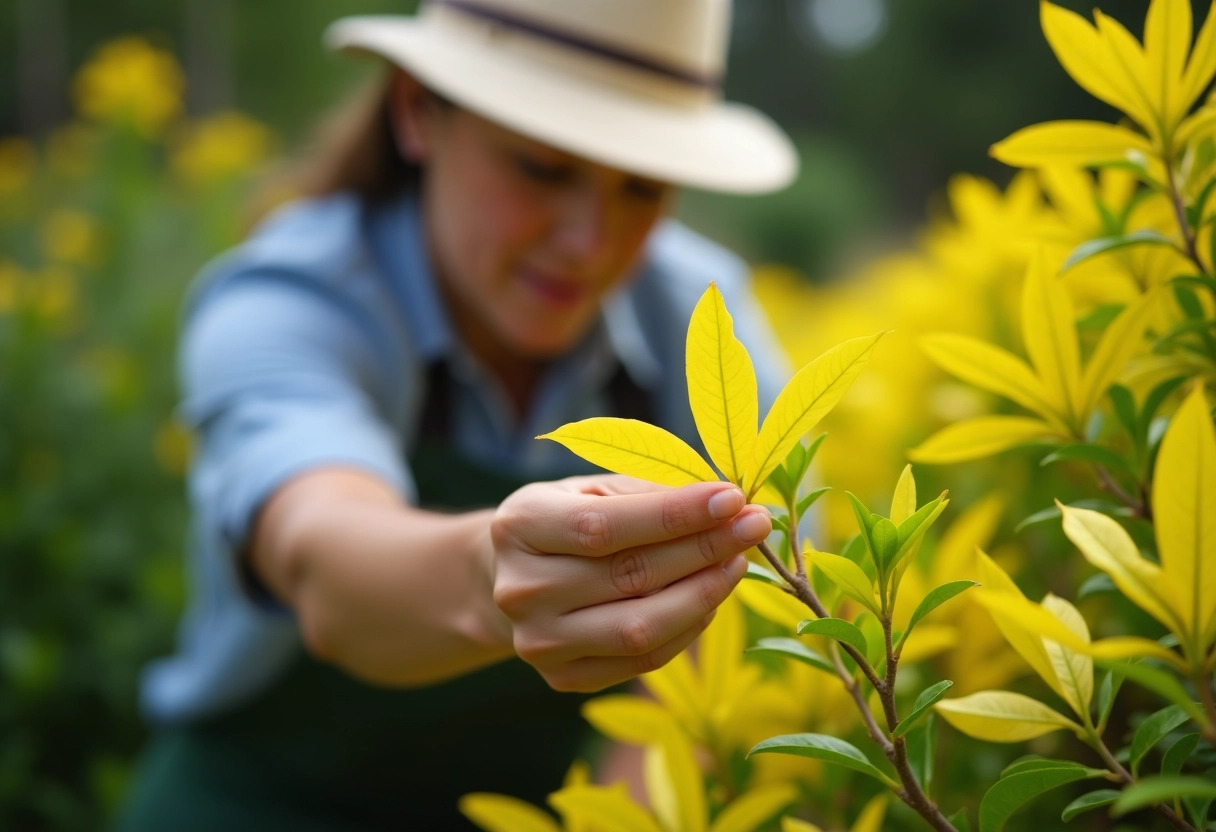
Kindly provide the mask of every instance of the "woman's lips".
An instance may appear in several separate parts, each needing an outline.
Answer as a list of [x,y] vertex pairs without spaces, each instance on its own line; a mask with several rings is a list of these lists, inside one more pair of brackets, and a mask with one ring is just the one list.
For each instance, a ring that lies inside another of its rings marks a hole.
[[522,267],[519,271],[521,279],[530,291],[541,298],[547,304],[563,308],[576,307],[590,295],[590,288],[582,282],[558,276],[528,267]]

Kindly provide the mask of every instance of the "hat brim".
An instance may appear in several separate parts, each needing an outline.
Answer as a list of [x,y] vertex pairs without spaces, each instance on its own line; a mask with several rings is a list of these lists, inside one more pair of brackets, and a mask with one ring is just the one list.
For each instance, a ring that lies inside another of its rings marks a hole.
[[648,100],[615,88],[554,71],[537,62],[420,24],[416,18],[393,16],[363,16],[340,19],[329,28],[324,39],[331,49],[369,52],[390,60],[445,97],[507,128],[583,158],[660,181],[713,191],[736,193],[764,193],[784,188],[796,176],[799,160],[790,140],[767,116],[747,106],[722,101],[693,109]]

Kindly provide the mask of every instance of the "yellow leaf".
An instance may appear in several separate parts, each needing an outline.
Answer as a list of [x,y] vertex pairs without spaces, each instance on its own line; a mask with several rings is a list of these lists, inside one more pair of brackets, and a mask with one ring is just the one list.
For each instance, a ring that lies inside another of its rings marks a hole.
[[1152,113],[1129,85],[1125,75],[1112,62],[1104,40],[1092,26],[1078,14],[1045,2],[1041,4],[1041,24],[1047,40],[1066,72],[1081,86],[1096,97],[1127,113],[1147,129],[1153,124]]
[[1160,110],[1169,124],[1181,116],[1187,106],[1181,103],[1181,84],[1187,53],[1191,45],[1192,27],[1192,14],[1189,0],[1153,0],[1150,4],[1145,25],[1144,47],[1149,71],[1148,86],[1159,103]]
[[1039,419],[1014,416],[986,416],[965,420],[944,428],[908,452],[908,458],[916,462],[945,464],[981,458],[1033,441],[1061,437],[1061,432]]
[[981,587],[972,593],[974,599],[986,607],[1002,634],[1009,643],[1047,684],[1065,701],[1069,701],[1069,695],[1058,677],[1043,640],[1044,634],[1071,644],[1071,633],[1054,617],[1025,597],[1010,577],[988,556],[980,551],[978,555]]
[[472,822],[487,832],[562,832],[553,818],[540,809],[525,802],[505,795],[486,793],[470,793],[461,797],[458,804],[460,812]]
[[751,497],[777,465],[781,464],[792,448],[812,427],[838,403],[866,364],[875,344],[882,334],[850,339],[825,352],[802,368],[781,391],[765,419],[757,438],[754,458],[743,479],[742,489]]
[[1154,152],[1151,143],[1143,136],[1125,127],[1095,121],[1063,120],[1032,125],[1021,129],[989,148],[991,156],[1013,167],[1036,168],[1058,165],[1077,167],[1088,167],[1103,163],[1125,161]]
[[[1196,138],[1216,127],[1216,107],[1204,106],[1199,109],[1180,123],[1175,134],[1175,145],[1184,146]],[[1193,168],[1191,176],[1195,175]]]
[[1186,633],[1182,621],[1177,614],[1178,598],[1172,583],[1159,566],[1143,558],[1129,534],[1113,519],[1096,511],[1065,506],[1057,501],[1063,515],[1063,531],[1090,563],[1108,574],[1123,593],[1136,604],[1181,637]]
[[850,832],[883,832],[882,825],[887,807],[888,799],[885,794],[879,794],[868,802],[850,829]]
[[664,737],[662,742],[650,745],[646,749],[644,759],[644,776],[650,805],[664,827],[669,830],[703,832],[706,828],[706,810],[703,778],[695,759],[692,745],[680,734]]
[[590,824],[599,832],[665,832],[651,815],[630,799],[622,783],[612,787],[585,785],[565,787],[549,796],[549,803],[563,816],[568,826],[574,821]]
[[1064,411],[1051,405],[1048,392],[1041,381],[1024,361],[1005,350],[973,337],[950,334],[938,334],[922,338],[921,343],[922,349],[936,364],[965,382],[1008,398],[1050,421],[1060,422]]
[[983,691],[962,698],[939,701],[934,708],[958,730],[970,736],[992,742],[1020,742],[1065,728],[1080,732],[1080,726],[1047,706],[1027,696],[1006,691]]
[[1079,416],[1084,421],[1100,403],[1109,388],[1117,379],[1128,363],[1142,348],[1142,336],[1155,300],[1155,295],[1147,294],[1129,305],[1105,330],[1087,364],[1081,381],[1080,408]]
[[[1066,700],[1078,715],[1088,712],[1093,693],[1093,658],[1050,639],[1044,639],[1044,648],[1064,692]],[[1049,593],[1041,604],[1042,608],[1057,619],[1084,643],[1090,644],[1090,635],[1085,621],[1076,608],[1067,601]]]
[[746,792],[727,805],[718,816],[710,828],[710,832],[752,832],[762,826],[780,810],[794,801],[798,795],[798,789],[791,783],[775,783],[756,787]]
[[746,646],[746,625],[741,601],[732,595],[718,607],[714,620],[698,640],[697,662],[703,679],[706,700],[711,703],[722,703],[727,701],[735,686],[743,680],[742,675],[743,657]]
[[1216,436],[1202,384],[1196,384],[1173,417],[1160,446],[1153,481],[1152,506],[1162,570],[1173,585],[1181,590],[1177,612],[1191,639],[1189,654],[1193,660],[1206,651],[1208,634],[1212,631],[1216,608]]
[[717,474],[694,450],[681,439],[661,428],[636,420],[611,417],[596,417],[569,424],[536,438],[554,440],[581,457],[612,472],[629,475],[660,484],[678,487],[697,482],[718,480]]
[[1190,669],[1177,653],[1150,639],[1139,637],[1128,636],[1124,637],[1113,637],[1100,640],[1090,645],[1089,653],[1097,658],[1116,659],[1147,657],[1159,659],[1178,669],[1179,673],[1188,674]]
[[1216,73],[1216,16],[1209,5],[1209,12],[1197,37],[1182,78],[1179,101],[1180,110],[1185,112],[1204,91]]
[[898,480],[893,495],[889,519],[897,526],[917,511],[916,484],[912,470],[912,466],[909,464],[904,467]]
[[1076,333],[1073,306],[1063,282],[1059,281],[1049,269],[1045,254],[1041,250],[1033,257],[1026,274],[1022,297],[1022,331],[1026,349],[1033,365],[1047,392],[1049,401],[1058,412],[1063,412],[1069,425],[1076,428],[1077,402],[1080,391],[1080,354]]
[[824,832],[819,826],[803,820],[785,815],[781,820],[781,832]]
[[747,580],[740,583],[734,592],[749,609],[761,617],[787,628],[791,632],[795,630],[799,622],[810,617],[810,610],[799,600],[773,585],[752,580]]
[[[1148,83],[1152,77],[1152,70],[1149,66],[1143,49],[1138,41],[1116,20],[1095,9],[1094,14],[1100,37],[1108,58],[1107,65],[1113,78],[1117,78],[1118,85],[1135,103],[1139,110],[1149,114],[1149,121],[1141,123],[1150,135],[1160,139],[1162,135],[1161,108],[1150,91]],[[1135,118],[1134,111],[1127,111]]]
[[694,739],[702,740],[705,729],[705,707],[704,698],[691,661],[687,652],[681,652],[661,668],[641,676],[640,680],[661,703],[664,707]]
[[876,602],[873,583],[861,568],[854,561],[838,555],[811,550],[805,553],[810,562],[825,575],[847,596],[860,603],[876,615],[880,613]]
[[756,440],[758,420],[757,384],[754,368],[746,349],[734,335],[732,319],[716,286],[711,283],[692,313],[686,340],[686,372],[690,405],[699,434],[711,458],[728,481],[739,484],[751,459]]
[[581,708],[582,715],[596,730],[615,741],[629,744],[644,745],[655,742],[678,728],[674,716],[660,704],[650,699],[628,694],[615,694],[598,697],[587,702]]

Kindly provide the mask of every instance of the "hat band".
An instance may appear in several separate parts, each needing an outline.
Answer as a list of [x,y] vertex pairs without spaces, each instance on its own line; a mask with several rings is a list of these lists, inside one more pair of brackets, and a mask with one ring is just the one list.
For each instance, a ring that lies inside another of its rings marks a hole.
[[591,40],[572,33],[548,27],[493,8],[489,8],[471,0],[431,0],[432,4],[446,6],[466,14],[521,31],[527,34],[572,48],[690,85],[709,90],[720,90],[721,76],[707,76],[663,63],[644,56]]

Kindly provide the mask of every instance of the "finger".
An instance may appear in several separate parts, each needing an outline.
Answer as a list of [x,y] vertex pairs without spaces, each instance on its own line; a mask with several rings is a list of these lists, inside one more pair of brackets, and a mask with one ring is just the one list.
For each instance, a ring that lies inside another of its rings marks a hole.
[[705,531],[674,540],[630,548],[599,559],[575,558],[594,570],[586,576],[594,582],[578,595],[588,600],[585,606],[649,595],[699,571],[743,552],[767,538],[773,529],[769,511],[761,506],[748,506],[731,520],[723,522]]
[[695,624],[659,648],[641,656],[619,657],[590,657],[578,659],[546,673],[541,671],[549,685],[558,691],[592,693],[660,668],[695,642],[712,621],[715,614],[711,612]]
[[583,495],[568,493],[555,489],[532,491],[527,500],[518,500],[511,504],[512,515],[502,519],[513,531],[516,542],[527,551],[599,557],[628,548],[677,538],[705,530],[739,512],[746,504],[741,490],[729,483],[695,483],[676,489],[615,496]]
[[548,658],[550,662],[572,661],[582,657],[640,657],[655,651],[693,626],[726,599],[746,571],[746,559],[740,554],[723,563],[707,567],[649,596],[602,604],[574,611],[558,618],[555,624],[561,632],[561,643]]
[[652,493],[673,490],[671,486],[661,485],[645,480],[625,475],[613,474],[601,474],[597,475],[574,476],[558,481],[571,491],[578,494],[605,496]]

